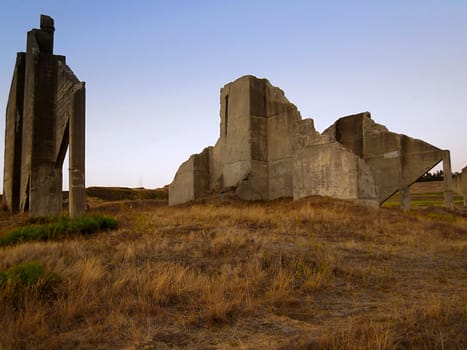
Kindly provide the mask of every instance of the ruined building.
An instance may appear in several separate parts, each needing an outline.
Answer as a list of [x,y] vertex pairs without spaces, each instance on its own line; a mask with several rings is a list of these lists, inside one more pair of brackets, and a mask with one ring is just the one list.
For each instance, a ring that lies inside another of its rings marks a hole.
[[282,90],[271,85],[267,80],[245,75],[221,88],[220,105],[220,137],[215,146],[205,148],[202,153],[193,155],[181,165],[169,187],[169,205],[175,205],[196,199],[211,192],[233,187],[238,197],[249,200],[271,200],[282,197],[297,199],[313,195],[319,195],[351,200],[376,206],[380,205],[398,190],[401,195],[401,206],[406,209],[410,207],[409,186],[434,166],[443,160],[445,179],[445,199],[447,207],[453,207],[453,185],[449,151],[437,148],[423,141],[388,131],[386,127],[375,123],[367,112],[342,118],[321,134],[314,129],[313,119],[302,119],[296,107],[287,100]]
[[29,210],[30,216],[46,216],[59,214],[62,209],[62,168],[68,145],[70,145],[69,160],[69,188],[70,192],[69,201],[70,216],[74,217],[83,214],[85,207],[85,87],[66,64],[65,56],[53,55],[54,33],[54,20],[50,17],[41,14],[40,29],[33,29],[27,33],[27,53],[21,52],[17,54],[6,114],[3,203],[11,212]]

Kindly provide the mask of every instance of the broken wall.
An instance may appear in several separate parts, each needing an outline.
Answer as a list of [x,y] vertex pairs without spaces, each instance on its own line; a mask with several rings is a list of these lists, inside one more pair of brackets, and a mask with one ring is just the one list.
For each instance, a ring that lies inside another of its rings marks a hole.
[[291,170],[293,166],[293,139],[295,132],[296,122],[301,120],[300,114],[295,106],[287,100],[282,90],[273,86],[265,79],[259,79],[252,76],[245,76],[232,83],[233,85],[246,81],[249,85],[249,97],[243,100],[243,104],[249,104],[249,127],[251,158],[251,165],[249,171],[244,178],[240,179],[237,193],[241,198],[269,200],[281,197],[291,197],[293,192],[293,178]]
[[314,195],[319,195],[348,200],[353,200],[372,206],[378,206],[378,189],[375,185],[371,170],[364,160],[326,135],[321,135],[308,125],[302,122],[299,128],[297,140],[297,148],[294,155],[293,188],[293,196],[294,200]]
[[[292,197],[296,199],[312,195],[324,195],[347,199],[358,199],[374,203],[375,189],[367,167],[358,156],[349,151],[328,137],[319,137],[310,118],[303,121],[296,106],[289,102],[281,89],[273,86],[265,79],[261,79],[251,76],[244,76],[226,85],[221,89],[220,108],[220,137],[210,154],[209,177],[209,189],[213,190],[232,187],[236,187],[236,194],[241,198],[249,200],[270,200],[283,197]],[[194,191],[194,172],[193,161],[199,155],[194,155],[179,168],[170,187],[169,204],[181,203],[198,198]],[[312,137],[305,147],[299,148],[297,138]],[[298,129],[307,130],[309,135],[299,135]]]
[[222,186],[225,187],[235,186],[247,174],[251,167],[250,126],[250,104],[243,101],[249,101],[250,95],[250,85],[248,79],[243,79],[234,84],[227,84],[221,91],[221,126],[219,142],[215,146],[219,148],[219,158],[214,161],[219,163],[220,174],[223,178]]
[[175,205],[184,203],[201,197],[209,191],[209,178],[210,160],[212,157],[212,147],[206,147],[202,153],[193,155],[185,162],[180,166],[173,181],[169,186],[169,205]]
[[421,140],[411,138],[407,136],[391,132],[385,127],[374,122],[371,118],[370,113],[366,112],[341,118],[322,133],[331,137],[348,149],[360,156],[371,169],[375,183],[379,190],[379,202],[382,203],[398,191],[404,191],[402,195],[406,200],[405,205],[409,205],[408,187],[421,176],[443,160],[443,151]]
[[[220,138],[209,154],[208,176],[204,167],[201,177],[193,164],[199,155],[194,155],[180,167],[170,187],[169,200],[170,204],[181,203],[198,198],[208,191],[215,191],[233,187],[240,198],[251,200],[270,200],[283,197],[301,198],[313,195],[318,195],[354,200],[372,205],[379,205],[398,190],[401,194],[403,208],[410,207],[409,185],[442,160],[445,174],[445,202],[448,207],[452,207],[452,182],[449,152],[435,147],[425,142],[392,132],[372,120],[368,112],[341,118],[321,134],[316,131],[311,119],[302,119],[296,107],[288,101],[281,89],[273,86],[265,79],[259,79],[253,76],[244,76],[221,88],[220,107]],[[203,178],[203,186],[195,185],[195,178]],[[199,190],[205,187],[209,190]]]

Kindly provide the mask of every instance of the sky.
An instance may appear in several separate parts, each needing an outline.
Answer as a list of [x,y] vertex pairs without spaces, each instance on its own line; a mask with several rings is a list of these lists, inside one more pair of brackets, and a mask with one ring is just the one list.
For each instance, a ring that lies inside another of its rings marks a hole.
[[[39,14],[47,14],[55,19],[55,54],[66,55],[68,64],[81,81],[86,81],[86,185],[158,188],[170,183],[181,163],[208,145],[214,145],[219,136],[219,92],[224,85],[248,73],[267,80],[284,91],[287,98],[297,106],[303,118],[313,117],[317,131],[322,132],[340,117],[365,111],[371,112],[372,118],[392,131],[421,139],[440,148],[450,150],[453,171],[460,171],[467,163],[467,0],[362,1],[238,0],[234,1],[152,0],[0,0],[0,15],[0,131],[4,130],[6,106],[17,52],[26,51],[26,32],[39,26]],[[68,164],[64,164],[64,180],[66,189]],[[0,149],[0,165],[3,169],[4,148]],[[0,146],[4,145],[4,131],[0,133]]]

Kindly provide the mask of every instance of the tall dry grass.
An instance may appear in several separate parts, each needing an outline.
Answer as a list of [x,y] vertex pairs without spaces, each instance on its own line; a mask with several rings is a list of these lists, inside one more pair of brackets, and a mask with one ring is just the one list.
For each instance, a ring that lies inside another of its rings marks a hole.
[[466,345],[467,303],[466,246],[467,225],[465,216],[440,210],[404,213],[390,209],[377,210],[339,201],[314,198],[293,203],[285,200],[268,203],[246,203],[242,202],[208,203],[172,208],[160,206],[148,209],[108,208],[120,221],[120,230],[85,237],[48,242],[31,242],[0,249],[0,271],[27,261],[38,261],[61,278],[56,292],[48,298],[26,297],[20,308],[8,303],[0,289],[0,349],[92,349],[99,348],[126,349],[191,348],[205,349],[320,348],[326,349],[389,348],[461,348]]

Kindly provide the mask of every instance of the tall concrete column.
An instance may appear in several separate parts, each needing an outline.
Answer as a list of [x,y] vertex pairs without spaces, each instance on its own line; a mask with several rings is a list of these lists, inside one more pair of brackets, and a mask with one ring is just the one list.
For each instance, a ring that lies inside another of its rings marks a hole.
[[467,207],[467,166],[462,169],[461,181],[461,185],[462,193],[464,201],[464,207]]
[[21,211],[28,209],[31,217],[59,215],[62,208],[62,180],[61,169],[57,169],[55,153],[56,127],[56,98],[58,70],[58,59],[53,53],[53,44],[54,30],[53,19],[47,16],[41,16],[41,29],[34,29],[28,32],[26,58],[25,79],[24,114],[22,145],[21,204]]
[[406,158],[407,154],[407,149],[408,137],[404,135],[401,135],[400,142],[400,176],[399,185],[400,203],[401,209],[406,210],[411,210],[410,185],[408,171],[408,162]]
[[444,200],[446,208],[450,209],[454,209],[453,194],[453,183],[451,166],[450,153],[448,150],[443,150],[443,167],[444,189]]
[[19,211],[20,203],[20,190],[22,146],[23,105],[24,101],[25,58],[25,53],[17,53],[16,62],[6,110],[5,133],[4,168],[3,189],[3,204],[11,213]]
[[412,209],[411,208],[410,186],[409,188],[409,186],[404,185],[399,188],[400,199],[400,203],[401,209],[406,210],[404,211]]
[[85,185],[85,88],[84,83],[79,83],[80,86],[74,94],[73,109],[70,117],[69,126],[69,144],[70,148],[69,161],[69,209],[71,218],[79,217],[84,214],[86,202]]

